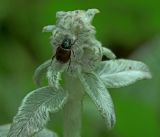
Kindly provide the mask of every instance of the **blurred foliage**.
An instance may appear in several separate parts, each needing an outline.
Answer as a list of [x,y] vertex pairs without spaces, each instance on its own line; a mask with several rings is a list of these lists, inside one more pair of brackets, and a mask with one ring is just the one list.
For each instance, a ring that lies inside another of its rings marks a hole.
[[[61,1],[55,0],[0,0],[0,125],[11,122],[23,97],[30,91],[36,88],[33,83],[32,76],[35,68],[44,61],[52,57],[52,49],[49,43],[49,34],[42,34],[41,31],[43,26],[56,23],[55,13],[60,10],[68,11],[69,10],[95,8],[97,8],[102,12],[96,16],[93,23],[97,29],[97,37],[104,45],[110,48],[121,58],[130,58],[143,61],[149,66],[153,75],[153,80],[142,81],[126,88],[116,89],[110,90],[115,104],[115,108],[117,116],[117,123],[114,129],[108,132],[102,119],[93,104],[89,101],[87,97],[84,103],[83,124],[83,136],[92,137],[160,137],[159,127],[160,129],[160,99],[160,72],[160,37],[158,37],[160,30],[160,15],[159,0],[123,0],[119,1],[107,0],[100,1],[96,0],[76,0]],[[49,124],[49,128],[54,129],[62,136],[62,126],[63,128],[62,111],[60,113],[53,115]]]

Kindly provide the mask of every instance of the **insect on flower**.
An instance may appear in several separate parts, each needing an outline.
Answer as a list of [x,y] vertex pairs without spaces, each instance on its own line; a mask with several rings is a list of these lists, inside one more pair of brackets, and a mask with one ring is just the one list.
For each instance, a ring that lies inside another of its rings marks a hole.
[[55,59],[61,63],[67,63],[69,60],[69,65],[70,67],[71,59],[71,54],[72,52],[74,56],[74,50],[73,52],[72,46],[74,45],[77,40],[77,38],[72,44],[72,40],[66,36],[60,45],[57,47],[56,52],[56,53],[52,58],[51,65],[54,58],[55,57],[57,58]]

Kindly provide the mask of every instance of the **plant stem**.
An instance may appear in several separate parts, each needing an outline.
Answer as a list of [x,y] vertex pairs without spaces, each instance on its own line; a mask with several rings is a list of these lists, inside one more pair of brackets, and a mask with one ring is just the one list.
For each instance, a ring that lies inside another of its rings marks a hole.
[[74,78],[66,74],[64,80],[65,78],[65,83],[64,85],[65,89],[69,92],[69,96],[68,101],[64,107],[64,137],[80,137],[81,135],[81,119],[82,101],[83,97],[84,93],[83,94],[83,89],[79,80],[80,79]]

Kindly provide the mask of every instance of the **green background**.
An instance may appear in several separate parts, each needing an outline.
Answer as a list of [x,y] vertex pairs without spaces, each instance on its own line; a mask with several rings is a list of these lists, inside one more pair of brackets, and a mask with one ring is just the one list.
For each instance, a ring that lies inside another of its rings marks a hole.
[[[79,9],[98,8],[102,13],[97,14],[93,22],[97,30],[97,39],[101,41],[103,45],[113,50],[118,58],[129,58],[139,60],[144,62],[149,66],[153,76],[151,80],[137,82],[136,84],[124,88],[116,89],[109,89],[114,102],[117,119],[116,127],[111,131],[107,131],[106,127],[103,120],[90,99],[86,96],[84,103],[82,136],[85,137],[160,137],[160,34],[160,1],[158,0],[69,0],[65,1],[59,0],[0,0],[0,125],[6,124],[11,122],[14,115],[15,115],[23,97],[29,92],[35,89],[36,87],[33,82],[32,76],[36,67],[52,56],[52,48],[49,42],[49,38],[50,34],[41,33],[43,26],[55,23],[55,15],[57,11],[63,10],[65,11]],[[47,126],[51,129],[55,129],[61,137],[63,133],[63,117],[62,112],[60,112],[51,116],[51,120]]]

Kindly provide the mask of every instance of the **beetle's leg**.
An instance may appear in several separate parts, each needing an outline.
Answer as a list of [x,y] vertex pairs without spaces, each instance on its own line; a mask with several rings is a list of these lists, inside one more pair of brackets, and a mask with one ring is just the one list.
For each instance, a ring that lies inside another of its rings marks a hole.
[[[70,56],[69,63],[67,70],[68,71],[71,64],[71,58]],[[71,49],[71,53],[73,53],[74,58],[75,56],[73,49]]]
[[51,62],[50,67],[52,64],[53,60],[56,55],[53,55],[51,59]]
[[73,49],[71,49],[71,53],[72,51],[74,58],[75,56],[75,54]]
[[69,60],[69,64],[67,70],[68,71],[70,67],[71,63],[71,57]]

